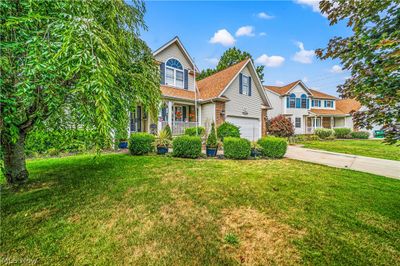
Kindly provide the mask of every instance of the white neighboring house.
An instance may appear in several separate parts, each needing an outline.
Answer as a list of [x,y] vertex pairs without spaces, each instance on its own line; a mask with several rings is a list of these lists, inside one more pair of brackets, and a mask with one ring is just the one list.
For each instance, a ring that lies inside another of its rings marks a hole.
[[273,109],[268,112],[268,120],[282,114],[291,120],[295,128],[295,134],[312,134],[316,128],[340,128],[344,127],[356,130],[354,127],[351,113],[358,110],[362,107],[358,101],[351,99],[339,99],[334,96],[308,88],[302,81],[299,80],[284,86],[264,86],[266,92],[268,97],[271,102]]
[[178,37],[174,38],[152,53],[160,66],[161,81],[160,87],[162,99],[158,120],[153,122],[140,105],[130,115],[129,133],[134,132],[154,132],[161,129],[169,124],[172,130],[173,135],[182,135],[187,127],[202,126],[209,128],[213,121],[218,126],[226,120],[240,127],[241,135],[250,140],[256,140],[266,134],[266,128],[267,110],[271,109],[271,104],[268,99],[263,86],[256,72],[255,67],[249,58],[197,82],[194,76],[199,72],[194,62]]

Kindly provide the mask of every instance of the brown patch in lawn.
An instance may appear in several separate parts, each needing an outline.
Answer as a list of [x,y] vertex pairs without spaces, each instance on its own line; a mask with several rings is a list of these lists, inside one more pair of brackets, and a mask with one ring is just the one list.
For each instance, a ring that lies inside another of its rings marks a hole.
[[121,254],[124,259],[124,265],[134,265],[140,261],[146,261],[150,262],[151,261],[156,264],[162,257],[166,257],[170,251],[160,243],[156,241],[149,241],[144,243],[140,243],[134,246],[130,246],[124,249],[124,254]]
[[52,213],[49,209],[45,208],[46,209],[43,209],[39,211],[35,212],[32,214],[32,218],[35,222],[39,222],[49,218],[50,217]]
[[226,256],[234,258],[238,262],[245,265],[269,265],[273,264],[282,265],[292,265],[299,264],[300,256],[298,252],[292,243],[292,240],[302,236],[303,232],[297,231],[286,225],[269,218],[260,212],[250,208],[237,208],[223,211],[221,231],[223,240],[227,234],[235,234],[238,238],[238,245],[223,244],[222,251]]
[[377,213],[367,212],[358,212],[357,214],[357,218],[362,222],[370,226],[378,228],[382,230],[388,231],[393,230],[398,230],[400,229],[400,225],[389,218],[381,215]]

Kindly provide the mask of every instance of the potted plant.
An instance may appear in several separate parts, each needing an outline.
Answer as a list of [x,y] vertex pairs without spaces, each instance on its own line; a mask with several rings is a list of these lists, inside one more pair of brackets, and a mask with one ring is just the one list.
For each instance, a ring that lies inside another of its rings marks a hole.
[[126,129],[119,129],[121,130],[117,130],[116,135],[116,139],[118,144],[118,148],[121,149],[127,149],[128,147],[128,133]]
[[260,145],[255,141],[254,140],[251,144],[251,149],[250,156],[252,157],[256,157],[261,155],[260,149],[261,149]]
[[209,134],[206,141],[206,152],[207,156],[211,157],[215,157],[217,153],[218,147],[218,143],[217,136],[214,123],[212,123],[212,126]]
[[171,142],[169,134],[167,130],[164,129],[160,131],[155,141],[155,143],[157,150],[157,154],[161,154],[162,155],[168,153],[168,147],[170,146]]

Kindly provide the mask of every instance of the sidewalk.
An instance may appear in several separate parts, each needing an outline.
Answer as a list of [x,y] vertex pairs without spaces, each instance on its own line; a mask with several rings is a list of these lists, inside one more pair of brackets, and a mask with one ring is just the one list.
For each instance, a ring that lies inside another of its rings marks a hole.
[[320,150],[316,150],[295,146],[289,146],[286,155],[287,158],[299,160],[341,168],[350,169],[384,176],[397,179],[400,179],[400,161],[388,160],[368,157],[331,152]]

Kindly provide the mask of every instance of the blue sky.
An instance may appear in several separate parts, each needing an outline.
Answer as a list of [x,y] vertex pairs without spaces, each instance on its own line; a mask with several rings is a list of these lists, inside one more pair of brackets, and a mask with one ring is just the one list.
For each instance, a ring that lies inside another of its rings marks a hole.
[[316,2],[312,0],[295,0],[293,1],[257,1],[253,2],[229,1],[146,1],[147,12],[145,18],[149,31],[142,31],[142,37],[154,51],[175,36],[179,36],[184,45],[200,69],[214,66],[218,59],[226,49],[234,46],[251,54],[257,65],[264,64],[265,68],[264,84],[273,85],[287,84],[298,79],[304,80],[306,84],[313,88],[336,95],[336,86],[342,83],[349,73],[341,70],[339,61],[330,60],[322,61],[313,56],[313,50],[326,46],[330,38],[337,36],[348,36],[352,32],[342,23],[330,27],[328,20],[319,12]]

